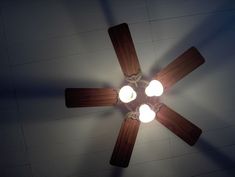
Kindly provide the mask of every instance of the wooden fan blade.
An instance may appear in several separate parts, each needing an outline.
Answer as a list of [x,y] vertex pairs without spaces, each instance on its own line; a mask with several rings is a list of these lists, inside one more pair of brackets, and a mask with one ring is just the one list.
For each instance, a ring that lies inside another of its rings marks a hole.
[[85,107],[104,106],[109,106],[114,105],[117,103],[118,99],[118,95],[117,91],[111,88],[66,88],[65,93],[65,102],[67,107]]
[[110,164],[116,166],[122,167],[126,167],[130,164],[129,163],[133,149],[136,139],[140,124],[139,120],[134,119],[130,118],[125,118],[125,119],[122,124],[113,152],[111,157]]
[[166,91],[178,81],[191,72],[205,62],[204,58],[203,57],[195,47],[192,47],[178,57],[172,62],[169,64],[163,69],[158,73],[156,75],[154,78],[154,79],[158,80],[162,83],[164,87],[164,91]]
[[200,136],[202,132],[200,128],[199,128],[195,125],[165,105],[163,104],[160,109],[157,113],[156,119],[162,124],[175,134],[178,136],[187,143],[192,146],[193,145],[194,145]]
[[132,39],[129,29],[128,25],[125,23],[119,25],[111,27],[108,29],[109,35],[110,37],[121,67],[121,68],[123,72],[126,77],[137,74],[141,71],[139,63],[137,56]]

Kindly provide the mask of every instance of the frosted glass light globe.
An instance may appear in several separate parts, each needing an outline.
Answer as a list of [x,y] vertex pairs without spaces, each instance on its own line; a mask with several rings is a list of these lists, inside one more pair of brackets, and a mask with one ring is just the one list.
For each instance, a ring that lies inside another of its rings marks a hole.
[[125,86],[124,86],[120,89],[119,93],[119,97],[122,102],[127,103],[132,101],[135,100],[137,95],[133,88],[127,85]]
[[141,122],[146,123],[150,122],[155,118],[156,114],[147,104],[142,104],[139,108],[139,119]]
[[163,92],[164,88],[163,90],[163,86],[160,81],[156,80],[152,80],[146,88],[145,91],[146,95],[150,97],[155,96],[161,96]]

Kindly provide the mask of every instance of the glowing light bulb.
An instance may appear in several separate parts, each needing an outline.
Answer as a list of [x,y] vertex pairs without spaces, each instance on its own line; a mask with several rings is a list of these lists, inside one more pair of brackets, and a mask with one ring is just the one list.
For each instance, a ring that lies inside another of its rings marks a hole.
[[145,91],[146,95],[150,97],[155,96],[161,96],[163,92],[163,86],[160,81],[156,80],[152,80],[146,88]]
[[119,93],[119,97],[122,102],[127,103],[132,101],[135,100],[137,95],[133,88],[127,85],[125,86],[124,86],[120,89]]
[[147,104],[142,104],[139,108],[139,120],[144,123],[147,123],[151,121],[155,118],[156,114]]

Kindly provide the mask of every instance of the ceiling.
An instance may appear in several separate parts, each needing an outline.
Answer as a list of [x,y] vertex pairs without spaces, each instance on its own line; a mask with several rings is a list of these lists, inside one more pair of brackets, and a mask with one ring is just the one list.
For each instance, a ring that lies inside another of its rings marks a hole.
[[[131,176],[142,177],[187,177],[191,176],[210,177],[231,177],[235,175],[235,111],[234,106],[235,94],[234,90],[235,64],[235,2],[230,0],[116,0],[62,1],[0,1],[0,8],[0,141],[0,176],[35,177],[127,177]],[[64,105],[64,89],[68,87],[119,87],[123,80],[123,76],[107,32],[108,27],[124,22],[128,23],[134,42],[143,73],[150,77],[186,50],[192,46],[196,47],[206,59],[206,63],[176,84],[172,90],[161,98],[167,105],[201,128],[203,132],[201,137],[195,146],[190,147],[156,121],[146,124],[141,124],[129,167],[124,169],[110,166],[109,161],[122,120],[124,116],[118,109],[111,107],[67,109]]]

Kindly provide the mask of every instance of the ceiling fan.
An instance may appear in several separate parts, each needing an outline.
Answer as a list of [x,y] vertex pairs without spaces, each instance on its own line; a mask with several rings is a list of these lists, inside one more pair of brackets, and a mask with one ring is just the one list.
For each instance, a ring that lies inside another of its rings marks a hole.
[[123,73],[127,84],[123,86],[120,90],[116,90],[113,88],[65,88],[65,100],[66,106],[70,108],[75,107],[113,106],[112,105],[122,104],[126,107],[128,111],[123,122],[111,157],[110,164],[121,167],[126,167],[128,166],[136,139],[139,127],[141,122],[149,122],[154,119],[158,121],[179,137],[189,145],[194,145],[202,133],[201,129],[167,106],[159,101],[159,97],[162,93],[167,91],[178,81],[205,62],[205,60],[195,47],[192,47],[178,57],[154,76],[152,81],[144,80],[142,75],[140,66],[134,46],[127,23],[123,23],[109,28],[108,31],[110,37]]

